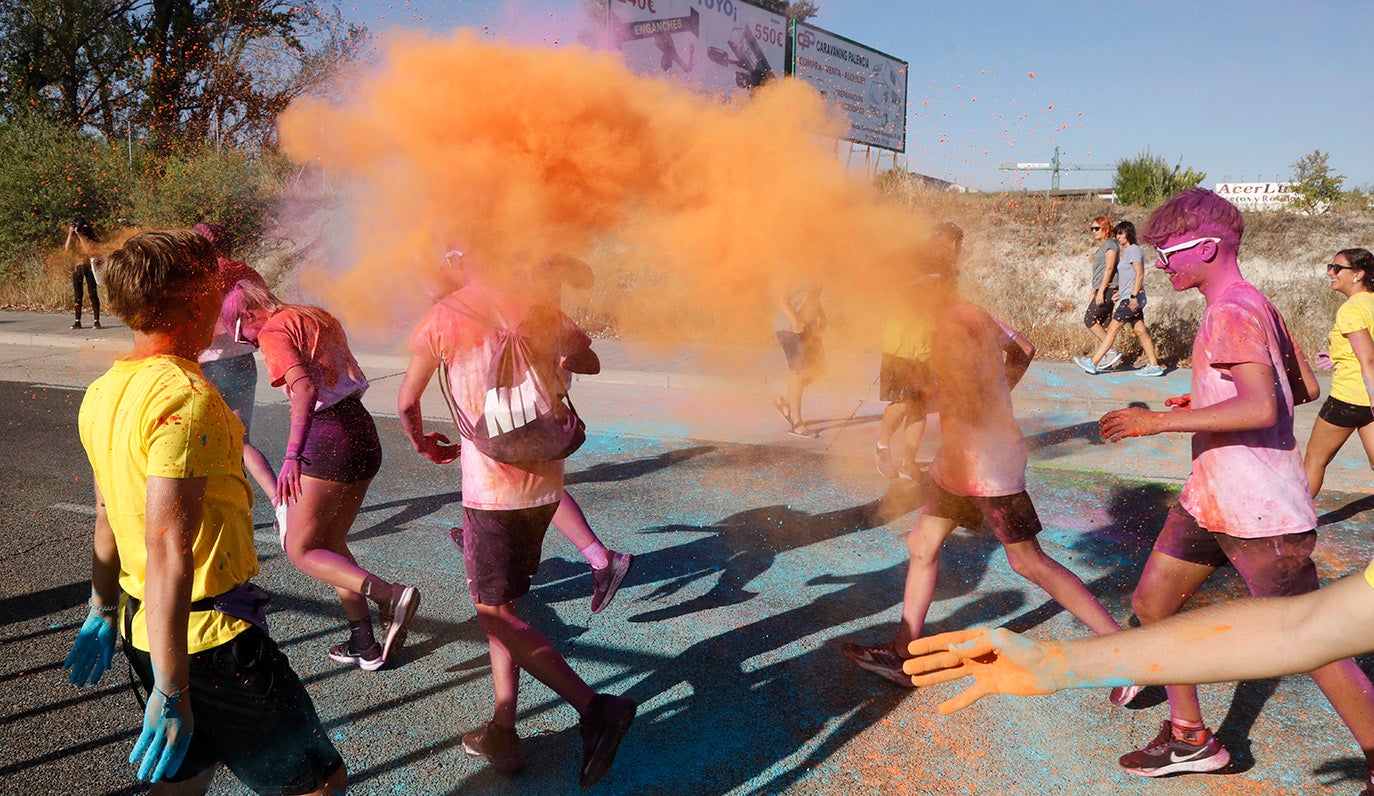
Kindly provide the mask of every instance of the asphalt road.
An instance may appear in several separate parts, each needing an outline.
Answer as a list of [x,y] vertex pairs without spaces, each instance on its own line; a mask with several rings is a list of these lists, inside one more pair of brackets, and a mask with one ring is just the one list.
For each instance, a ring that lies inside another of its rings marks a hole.
[[[896,619],[906,558],[902,540],[921,498],[919,488],[888,485],[851,452],[791,444],[741,444],[689,437],[661,417],[630,430],[595,431],[569,465],[568,484],[609,546],[636,553],[635,566],[615,603],[601,615],[589,614],[590,578],[572,546],[551,531],[540,572],[521,610],[598,690],[629,693],[642,707],[613,769],[594,792],[619,794],[818,793],[929,793],[1354,794],[1363,759],[1337,718],[1307,677],[1203,688],[1204,710],[1237,761],[1224,773],[1145,781],[1120,772],[1114,758],[1152,738],[1165,714],[1159,693],[1147,692],[1133,709],[1114,709],[1098,691],[1019,700],[994,698],[947,719],[934,710],[954,689],[904,690],[849,667],[837,650],[841,640],[886,640]],[[488,719],[490,686],[485,650],[446,531],[460,518],[455,469],[435,467],[409,451],[393,418],[377,417],[387,457],[350,539],[360,561],[386,577],[419,585],[424,598],[407,646],[395,666],[371,674],[334,664],[323,653],[346,629],[332,590],[301,575],[281,553],[265,507],[256,508],[259,583],[275,595],[270,617],[274,634],[300,673],[351,773],[354,793],[573,793],[580,746],[574,712],[526,676],[520,721],[531,767],[510,779],[464,757],[458,739]],[[74,430],[80,390],[0,381],[0,479],[0,685],[4,742],[0,746],[0,793],[140,793],[125,759],[142,717],[118,664],[91,690],[69,686],[60,665],[85,614],[91,529],[89,473]],[[1031,492],[1047,528],[1043,545],[1082,577],[1118,617],[1129,615],[1129,593],[1177,483],[1067,466],[1065,457],[1032,467]],[[991,535],[959,531],[946,547],[930,632],[994,622],[1046,638],[1082,634],[1087,630],[1010,571]],[[1374,553],[1365,496],[1325,493],[1318,563],[1326,577],[1356,572]],[[284,404],[260,404],[253,434],[274,457],[287,430]],[[1079,423],[1049,413],[1026,420],[1044,447],[1080,441]],[[1239,581],[1222,575],[1203,591],[1202,603],[1240,595]],[[220,776],[214,792],[240,793],[232,778]]]

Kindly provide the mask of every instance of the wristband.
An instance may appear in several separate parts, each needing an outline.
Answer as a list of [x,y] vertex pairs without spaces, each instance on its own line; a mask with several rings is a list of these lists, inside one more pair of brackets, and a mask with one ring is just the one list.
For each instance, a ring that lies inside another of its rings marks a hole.
[[117,614],[119,610],[118,604],[110,606],[105,606],[97,605],[92,598],[87,600],[90,611],[102,616],[111,616]]
[[311,463],[309,459],[305,457],[300,453],[288,453],[282,458],[285,460],[293,460],[305,465],[310,465]]

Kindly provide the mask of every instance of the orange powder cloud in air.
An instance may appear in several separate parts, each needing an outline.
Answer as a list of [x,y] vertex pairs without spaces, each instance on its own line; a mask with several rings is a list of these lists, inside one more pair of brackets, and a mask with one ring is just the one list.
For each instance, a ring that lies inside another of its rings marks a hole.
[[442,277],[442,251],[457,246],[470,267],[513,273],[560,254],[591,262],[617,327],[627,334],[664,340],[737,339],[768,329],[779,294],[795,279],[823,278],[832,316],[847,315],[869,335],[880,303],[912,278],[913,253],[927,227],[909,211],[878,203],[867,184],[846,178],[832,148],[842,127],[813,88],[783,79],[756,91],[748,101],[724,103],[630,71],[611,54],[506,42],[467,31],[441,40],[408,33],[391,38],[379,69],[359,79],[344,103],[299,100],[281,118],[281,142],[287,154],[301,163],[316,163],[350,198],[353,225],[343,263],[320,264],[306,284],[333,310],[353,324],[385,325],[400,312],[416,318]]

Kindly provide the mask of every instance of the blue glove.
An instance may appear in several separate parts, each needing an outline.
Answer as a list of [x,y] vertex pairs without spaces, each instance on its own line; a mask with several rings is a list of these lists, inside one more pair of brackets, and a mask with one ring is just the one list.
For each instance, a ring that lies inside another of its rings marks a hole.
[[184,689],[168,695],[155,686],[148,696],[142,730],[127,761],[138,766],[137,776],[141,780],[156,783],[179,769],[190,743],[193,731],[193,719]]
[[117,635],[115,614],[103,614],[92,610],[84,622],[64,663],[64,668],[70,670],[69,682],[80,687],[95,684],[111,663]]

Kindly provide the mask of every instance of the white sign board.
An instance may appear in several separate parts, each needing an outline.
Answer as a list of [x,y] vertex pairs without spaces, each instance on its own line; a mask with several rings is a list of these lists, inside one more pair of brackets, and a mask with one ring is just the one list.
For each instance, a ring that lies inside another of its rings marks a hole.
[[1245,210],[1263,210],[1284,209],[1297,200],[1297,195],[1291,191],[1291,183],[1267,182],[1256,183],[1217,183],[1214,188],[1215,193],[1229,200],[1239,208]]
[[901,152],[905,151],[908,68],[907,63],[824,30],[804,23],[796,23],[793,53],[793,75],[817,88],[828,100],[843,110],[850,120],[849,140]]
[[610,0],[609,11],[610,34],[630,68],[639,73],[686,82],[698,91],[725,96],[740,94],[784,73],[787,22],[784,17],[738,0]]

